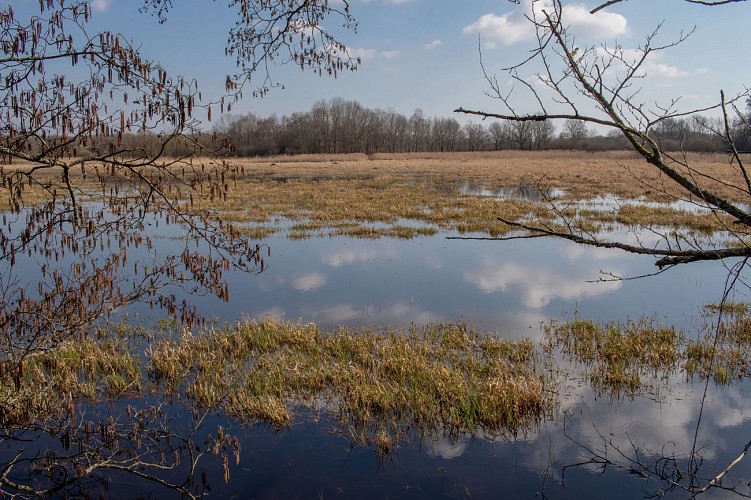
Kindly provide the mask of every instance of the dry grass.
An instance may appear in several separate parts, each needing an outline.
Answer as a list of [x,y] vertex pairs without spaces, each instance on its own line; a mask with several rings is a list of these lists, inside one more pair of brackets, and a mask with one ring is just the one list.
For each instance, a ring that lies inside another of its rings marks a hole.
[[32,353],[21,362],[21,367],[8,372],[4,370],[0,379],[0,425],[10,427],[37,424],[53,417],[59,418],[68,413],[75,419],[73,413],[76,401],[83,400],[93,401],[136,393],[142,391],[142,377],[141,358],[134,350],[129,338],[131,334],[123,335],[114,327],[110,330],[102,330],[97,338],[83,339],[69,339],[51,349]]
[[[526,217],[542,223],[555,224],[554,213],[542,202],[498,199],[461,193],[457,183],[470,182],[489,190],[525,186],[563,189],[562,202],[583,200],[610,194],[626,199],[640,198],[651,201],[671,201],[683,195],[673,183],[633,153],[625,152],[590,153],[565,151],[522,152],[517,150],[496,152],[353,155],[308,155],[226,160],[233,173],[221,182],[227,185],[227,197],[199,196],[183,200],[195,212],[218,213],[223,220],[235,222],[248,237],[261,238],[278,231],[279,219],[290,220],[293,227],[285,233],[295,238],[323,235],[347,235],[361,237],[389,236],[406,238],[446,231],[502,236],[509,229],[497,221],[498,216],[514,220]],[[661,225],[672,228],[685,227],[707,232],[723,228],[726,220],[663,207],[627,205],[614,212],[581,211],[579,225],[590,231],[611,223]],[[734,185],[738,185],[737,171],[729,165],[726,155],[694,155],[689,156],[693,176],[730,199],[744,203],[749,201]],[[211,172],[217,162],[196,157],[188,168],[192,173]],[[72,183],[84,190],[97,190],[91,174],[85,180],[74,170]],[[31,187],[26,194],[29,204],[39,203],[45,196],[42,189]],[[0,196],[0,209],[7,208],[9,196]],[[186,196],[187,191],[174,189],[170,196]],[[15,163],[12,168],[23,168],[22,164]]]
[[[256,231],[258,226],[272,227],[279,216],[291,220],[299,227],[288,233],[294,237],[343,234],[368,237],[387,236],[410,237],[444,231],[502,236],[509,229],[496,221],[499,216],[510,219],[530,218],[542,223],[555,224],[555,215],[545,203],[465,194],[458,187],[460,182],[470,182],[489,190],[526,186],[563,189],[560,202],[583,200],[610,194],[626,199],[643,199],[649,201],[672,201],[683,195],[675,186],[634,154],[626,152],[589,153],[561,151],[532,152],[504,151],[489,153],[446,153],[377,155],[307,156],[249,160],[231,159],[230,163],[244,173],[230,189],[227,200],[200,203],[195,210],[219,209],[227,219],[244,223],[251,222],[246,231]],[[579,211],[579,225],[590,231],[609,224],[661,226],[709,232],[725,228],[728,221],[710,214],[700,214],[672,208],[626,204],[615,211]],[[725,185],[732,183],[736,173],[724,155],[694,155],[689,159],[698,172],[715,176],[718,180],[706,183],[731,199],[743,202],[742,192]],[[399,220],[409,220],[423,226],[423,232],[405,229]]]
[[[197,409],[219,410],[230,416],[282,426],[292,423],[294,410],[304,407],[337,415],[344,433],[386,454],[414,429],[420,434],[473,434],[515,436],[529,432],[552,414],[555,395],[545,371],[537,368],[539,354],[530,340],[514,341],[479,333],[466,324],[437,324],[403,330],[380,331],[339,329],[325,333],[312,324],[304,325],[267,320],[242,322],[224,328],[181,333],[171,340],[162,332],[141,332],[114,326],[91,339],[70,339],[53,348],[28,355],[21,370],[0,376],[0,424],[7,428],[44,425],[50,419],[75,421],[77,403],[150,393],[180,399]],[[145,357],[139,339],[150,339]]]
[[[634,153],[626,151],[598,152],[594,153],[571,151],[500,151],[494,152],[377,154],[369,157],[362,155],[320,156],[310,155],[248,160],[231,159],[230,163],[246,166],[246,174],[272,176],[277,175],[306,177],[317,176],[388,176],[421,175],[445,179],[478,180],[488,189],[539,184],[564,189],[572,199],[584,199],[608,193],[625,198],[637,198],[643,196],[652,201],[668,201],[683,194],[666,178]],[[737,201],[748,202],[739,191],[721,183],[740,186],[736,168],[730,166],[728,156],[721,154],[697,154],[688,154],[689,164],[696,170],[695,177],[705,174],[715,176],[721,182],[707,183],[729,198]]]

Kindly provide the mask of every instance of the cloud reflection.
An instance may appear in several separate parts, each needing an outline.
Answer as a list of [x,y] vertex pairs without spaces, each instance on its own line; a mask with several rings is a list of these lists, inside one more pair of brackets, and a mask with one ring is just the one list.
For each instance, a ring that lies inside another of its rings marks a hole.
[[426,443],[426,451],[428,456],[435,457],[439,457],[445,459],[453,459],[462,455],[469,447],[470,443],[470,439],[466,437],[452,438],[445,436],[438,437],[428,437]]
[[352,248],[338,248],[321,256],[322,262],[328,265],[336,268],[351,264],[372,261],[382,258],[391,259],[397,257],[396,252],[391,249],[379,250],[372,247]]
[[292,287],[299,291],[306,292],[313,291],[322,287],[328,282],[326,276],[321,273],[315,272],[292,278]]
[[509,292],[519,297],[523,305],[530,308],[541,308],[550,303],[553,299],[560,298],[568,300],[577,300],[584,297],[595,296],[621,288],[621,283],[616,281],[593,283],[586,281],[598,278],[596,276],[588,277],[584,270],[568,267],[565,272],[558,268],[546,268],[539,265],[521,265],[510,262],[499,263],[490,257],[482,260],[474,270],[464,271],[463,276],[466,281],[473,284],[485,293]]
[[405,326],[411,324],[425,324],[440,321],[441,316],[431,311],[426,310],[408,302],[399,302],[394,304],[384,305],[367,304],[360,306],[349,303],[342,303],[320,307],[305,307],[300,312],[301,317],[308,318],[322,325],[326,326],[347,324],[351,325],[376,323],[396,326],[401,325]]

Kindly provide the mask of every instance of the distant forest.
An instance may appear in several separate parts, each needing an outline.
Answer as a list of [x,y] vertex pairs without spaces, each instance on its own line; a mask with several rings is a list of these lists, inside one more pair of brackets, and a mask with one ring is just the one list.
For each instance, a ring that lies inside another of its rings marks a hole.
[[[593,151],[631,148],[618,131],[605,135],[596,134],[582,122],[568,119],[557,127],[549,120],[522,122],[494,121],[470,122],[463,125],[453,118],[425,116],[421,109],[416,109],[409,118],[393,110],[368,109],[356,101],[335,98],[317,102],[308,112],[298,112],[288,116],[225,115],[215,124],[213,132],[218,136],[228,138],[234,154],[240,156],[264,156],[282,154],[351,153],[373,153],[517,150],[572,149]],[[659,122],[652,132],[664,149],[707,152],[727,150],[727,143],[713,131],[724,130],[724,124],[720,118],[693,116],[681,118],[668,118]],[[750,145],[747,121],[741,119],[736,125],[736,145],[741,149],[747,149]]]

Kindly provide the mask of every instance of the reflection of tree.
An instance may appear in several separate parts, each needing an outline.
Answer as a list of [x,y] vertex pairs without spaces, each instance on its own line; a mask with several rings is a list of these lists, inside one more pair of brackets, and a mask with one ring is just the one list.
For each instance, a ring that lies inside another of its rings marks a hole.
[[[42,496],[50,495],[95,496],[102,491],[107,491],[111,474],[126,473],[159,487],[176,491],[189,498],[201,497],[211,489],[207,471],[204,456],[214,456],[220,467],[224,469],[224,481],[229,479],[230,463],[239,461],[240,443],[236,438],[226,434],[220,426],[215,436],[209,433],[202,441],[199,435],[205,415],[195,414],[185,431],[174,431],[175,424],[162,407],[156,406],[138,409],[128,405],[119,416],[116,408],[108,418],[97,421],[85,419],[86,414],[76,415],[74,410],[63,418],[42,427],[30,426],[21,433],[3,434],[0,441],[8,450],[0,466],[0,486],[5,494],[14,494]],[[49,442],[49,447],[28,445]]]

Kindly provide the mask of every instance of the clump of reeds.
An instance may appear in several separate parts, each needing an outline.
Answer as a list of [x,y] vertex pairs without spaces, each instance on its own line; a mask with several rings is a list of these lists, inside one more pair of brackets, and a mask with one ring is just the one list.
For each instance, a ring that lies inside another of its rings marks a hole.
[[681,350],[684,334],[671,327],[657,324],[653,321],[644,318],[638,321],[629,321],[624,324],[608,323],[603,325],[587,320],[578,319],[561,323],[551,322],[544,326],[546,346],[548,350],[559,349],[565,354],[590,366],[589,379],[596,391],[614,396],[627,395],[631,396],[652,387],[652,380],[658,375],[664,377],[674,369],[682,354]]
[[268,319],[260,321],[245,321],[231,327],[195,333],[185,332],[179,340],[155,342],[148,351],[150,376],[175,394],[184,394],[201,406],[219,406],[227,413],[249,419],[262,419],[279,426],[290,423],[292,410],[299,405],[333,411],[354,437],[373,444],[382,452],[397,443],[404,430],[416,426],[423,432],[475,433],[517,435],[533,428],[550,412],[553,404],[548,378],[536,368],[537,358],[532,342],[504,340],[493,334],[480,335],[466,324],[437,324],[402,331],[338,330],[324,334],[314,325],[290,324]]

